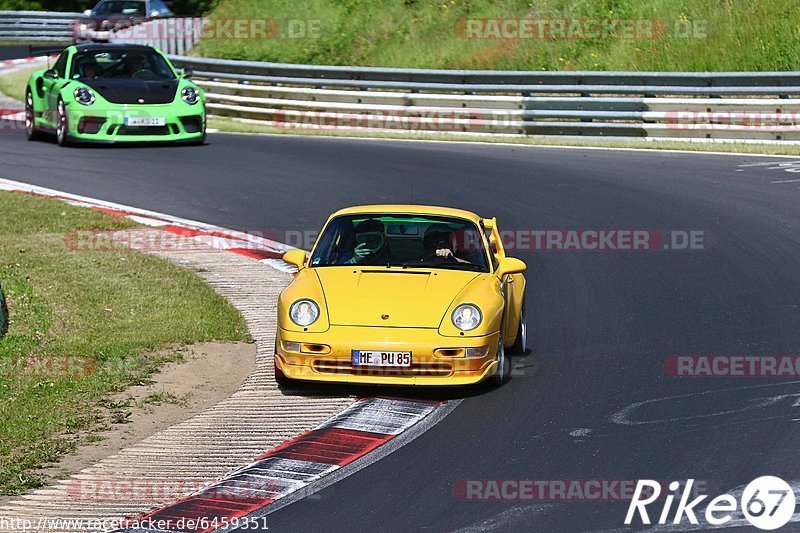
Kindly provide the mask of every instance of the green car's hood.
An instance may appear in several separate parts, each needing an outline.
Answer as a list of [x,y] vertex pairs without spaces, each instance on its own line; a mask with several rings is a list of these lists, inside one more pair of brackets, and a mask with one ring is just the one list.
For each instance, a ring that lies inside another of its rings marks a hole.
[[109,102],[117,104],[163,104],[172,103],[175,99],[178,84],[178,80],[159,79],[103,78],[90,79],[80,78],[79,82],[90,87]]

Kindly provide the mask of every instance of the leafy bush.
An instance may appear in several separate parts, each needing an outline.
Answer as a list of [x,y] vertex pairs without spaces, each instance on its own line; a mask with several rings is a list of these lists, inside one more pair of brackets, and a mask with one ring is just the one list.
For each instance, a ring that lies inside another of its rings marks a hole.
[[[281,31],[266,39],[208,39],[194,52],[207,57],[318,64],[394,66],[398,67],[533,70],[693,70],[796,70],[800,60],[800,36],[797,3],[784,0],[458,0],[234,0],[221,0],[211,16],[222,19],[268,18],[276,21]],[[550,38],[468,38],[463,30],[467,19],[505,19],[543,19],[650,22],[668,30],[687,25],[703,31],[687,36],[674,31],[647,38],[612,37]],[[289,35],[293,27],[319,30],[313,35]]]
[[170,6],[171,9],[176,16],[199,16],[211,12],[216,6],[219,0],[173,0]]

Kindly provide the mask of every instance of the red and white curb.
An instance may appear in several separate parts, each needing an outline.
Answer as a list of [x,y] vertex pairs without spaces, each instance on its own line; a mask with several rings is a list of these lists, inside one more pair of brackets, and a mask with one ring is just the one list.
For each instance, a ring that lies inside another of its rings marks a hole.
[[[0,68],[4,68],[31,63],[33,63],[41,61],[45,61],[46,58],[42,57],[26,57],[28,58],[23,58],[8,60],[0,62]],[[52,55],[54,56],[50,56],[50,59],[54,59],[58,57],[57,55]]]
[[[257,458],[252,463],[224,476],[192,494],[164,507],[125,520],[126,529],[117,529],[126,533],[185,532],[204,533],[232,528],[237,523],[244,528],[247,519],[265,515],[303,497],[310,495],[376,461],[416,438],[443,418],[459,404],[460,400],[441,402],[427,400],[384,398],[369,398],[359,400],[317,427],[290,440]],[[178,238],[249,257],[284,271],[297,270],[280,260],[282,254],[293,247],[261,237],[208,224],[5,179],[0,178],[0,190],[28,193],[61,200],[73,205],[86,207],[123,217],[175,234]]]
[[[176,236],[176,240],[170,246],[181,247],[196,245],[210,247],[235,253],[255,259],[282,271],[291,273],[296,272],[296,268],[283,262],[281,258],[284,253],[295,248],[261,236],[142,209],[68,193],[15,181],[0,178],[0,190],[23,192],[62,200],[69,204],[88,208],[127,218],[140,224],[166,231]],[[134,239],[128,243],[136,250],[137,244]],[[140,246],[147,247],[148,242],[141,242]]]
[[320,426],[281,445],[250,464],[184,499],[132,521],[130,527],[118,531],[128,533],[145,533],[166,531],[206,533],[237,524],[241,527],[247,523],[247,517],[267,514],[271,505],[330,474],[356,461],[390,441],[428,416],[441,404],[437,402],[380,398],[371,398],[358,401]]

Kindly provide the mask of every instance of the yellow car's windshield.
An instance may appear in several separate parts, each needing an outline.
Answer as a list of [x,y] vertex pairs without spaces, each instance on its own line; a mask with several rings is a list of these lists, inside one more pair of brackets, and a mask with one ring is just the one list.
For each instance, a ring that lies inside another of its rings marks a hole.
[[371,215],[350,215],[337,217],[328,224],[313,252],[310,263],[312,267],[353,265],[360,266],[392,266],[408,268],[433,268],[467,270],[483,272],[489,272],[486,250],[482,233],[473,222],[461,218],[406,214]]

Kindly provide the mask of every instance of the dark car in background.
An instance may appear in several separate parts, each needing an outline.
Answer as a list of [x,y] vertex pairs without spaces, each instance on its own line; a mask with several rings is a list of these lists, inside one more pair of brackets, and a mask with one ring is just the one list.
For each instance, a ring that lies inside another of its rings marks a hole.
[[92,10],[84,11],[84,17],[75,21],[72,28],[73,36],[76,41],[108,41],[110,32],[126,28],[156,18],[167,18],[175,16],[163,0],[101,0]]

